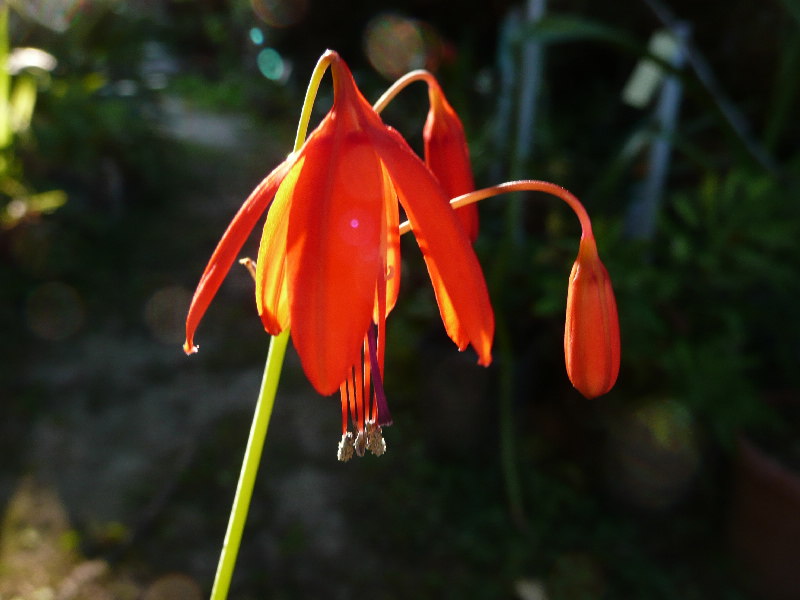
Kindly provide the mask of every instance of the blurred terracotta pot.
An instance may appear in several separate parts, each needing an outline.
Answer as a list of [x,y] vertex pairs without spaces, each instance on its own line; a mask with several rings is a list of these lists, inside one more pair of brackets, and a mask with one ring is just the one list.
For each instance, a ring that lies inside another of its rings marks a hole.
[[736,461],[734,467],[734,493],[730,518],[730,530],[734,556],[741,567],[745,585],[758,598],[764,600],[795,600],[800,598],[800,474],[789,469],[745,439],[741,439],[738,444]]

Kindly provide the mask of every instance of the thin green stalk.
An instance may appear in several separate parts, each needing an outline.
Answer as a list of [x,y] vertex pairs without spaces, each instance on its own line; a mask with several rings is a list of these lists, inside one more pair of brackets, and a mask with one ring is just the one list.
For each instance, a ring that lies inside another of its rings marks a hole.
[[524,528],[527,524],[522,487],[516,457],[516,436],[514,416],[514,378],[515,362],[505,321],[499,314],[496,321],[497,326],[496,330],[499,352],[501,357],[499,387],[500,460],[509,508],[512,518],[518,527]]
[[[223,600],[227,598],[233,573],[252,496],[255,481],[270,420],[290,333],[288,329],[271,339],[263,377],[235,495],[211,594],[211,600]],[[305,140],[312,107],[322,78],[334,55],[327,51],[319,60],[312,74],[302,109],[293,151],[298,151]]]
[[241,541],[244,526],[248,513],[255,481],[270,420],[290,332],[286,330],[277,336],[272,337],[254,416],[244,456],[241,472],[236,491],[211,595],[211,600],[224,600],[227,596]]

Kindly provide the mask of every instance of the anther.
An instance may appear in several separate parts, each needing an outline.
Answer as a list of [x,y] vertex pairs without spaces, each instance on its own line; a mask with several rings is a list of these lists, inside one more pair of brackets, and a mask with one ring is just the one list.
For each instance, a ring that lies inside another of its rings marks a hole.
[[382,435],[382,428],[373,422],[367,422],[366,435],[367,440],[366,445],[367,449],[376,456],[382,456],[386,451],[386,443]]
[[250,257],[246,257],[239,260],[238,262],[246,268],[252,277],[255,282],[256,279],[256,262],[249,258]]
[[354,447],[356,455],[360,457],[364,457],[367,446],[367,437],[364,430],[357,432],[355,440]]
[[337,459],[342,462],[347,462],[353,457],[354,449],[353,434],[348,431],[342,435],[342,438],[339,443],[337,453]]

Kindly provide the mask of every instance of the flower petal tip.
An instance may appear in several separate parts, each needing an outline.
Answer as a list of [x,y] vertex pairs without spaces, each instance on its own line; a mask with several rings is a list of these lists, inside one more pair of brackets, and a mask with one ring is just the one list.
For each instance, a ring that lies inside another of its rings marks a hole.
[[199,346],[198,345],[194,345],[187,341],[183,346],[183,349],[186,355],[189,356],[198,352],[199,348]]

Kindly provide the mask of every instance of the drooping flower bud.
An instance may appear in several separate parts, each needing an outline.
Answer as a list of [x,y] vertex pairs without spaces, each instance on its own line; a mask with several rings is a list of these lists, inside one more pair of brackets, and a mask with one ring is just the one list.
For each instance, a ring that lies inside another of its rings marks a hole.
[[[452,198],[471,192],[475,189],[467,142],[461,121],[445,97],[437,82],[431,78],[429,82],[429,96],[430,108],[423,131],[425,162],[436,177],[448,197]],[[478,233],[478,216],[476,203],[455,210],[463,227],[472,242],[476,240]]]
[[566,367],[569,378],[575,388],[588,398],[593,398],[609,392],[617,380],[620,362],[620,334],[615,297],[607,270],[599,258],[594,238],[591,234],[581,239],[578,256],[570,274],[567,302],[564,343]]

